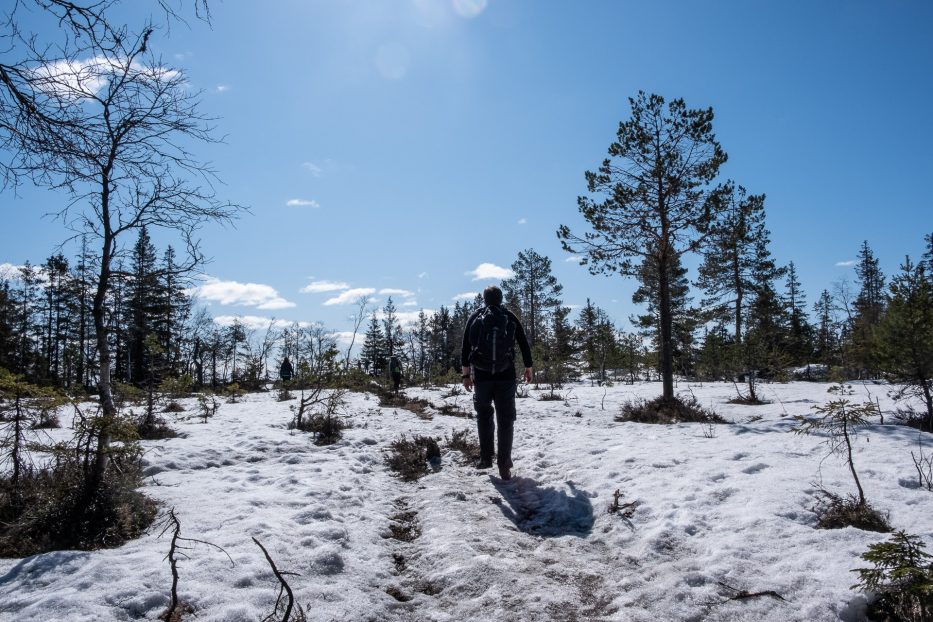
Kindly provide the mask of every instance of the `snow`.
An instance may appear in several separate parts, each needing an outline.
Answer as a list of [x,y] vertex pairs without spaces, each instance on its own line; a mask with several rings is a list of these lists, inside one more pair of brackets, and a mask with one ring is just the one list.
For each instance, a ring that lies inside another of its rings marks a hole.
[[[449,436],[454,430],[474,429],[475,421],[437,414],[429,421],[405,410],[380,408],[374,396],[351,393],[345,410],[354,425],[336,446],[315,447],[307,434],[287,430],[291,402],[277,402],[273,393],[247,395],[239,404],[223,404],[215,417],[202,424],[193,399],[173,425],[186,437],[146,443],[146,493],[179,516],[183,535],[221,546],[233,559],[204,544],[193,544],[179,565],[181,598],[195,606],[198,621],[256,621],[271,612],[277,592],[276,580],[251,536],[263,543],[280,569],[298,574],[288,579],[310,620],[612,620],[859,620],[866,598],[851,588],[866,547],[889,536],[852,529],[817,531],[812,510],[818,483],[842,495],[855,490],[844,461],[827,455],[823,437],[793,435],[794,415],[811,414],[811,406],[829,401],[828,383],[761,384],[767,406],[728,405],[732,384],[679,385],[678,389],[735,423],[712,427],[695,423],[663,426],[614,422],[624,400],[658,395],[658,383],[604,388],[579,384],[561,391],[564,401],[519,399],[512,481],[502,482],[495,472],[461,464],[459,453],[444,448],[439,470],[412,484],[398,480],[382,465],[387,445],[403,435]],[[107,620],[156,619],[169,603],[168,539],[155,526],[148,534],[117,549],[88,552],[62,551],[0,562],[0,620]],[[870,503],[889,514],[893,526],[932,540],[933,494],[918,487],[910,452],[918,442],[918,432],[901,426],[871,424],[856,440],[855,463]],[[443,399],[444,390],[409,389],[409,395],[472,410],[468,394]],[[894,408],[883,387],[854,384],[855,402],[877,397],[886,412]],[[773,590],[786,600],[765,596],[736,600],[725,585],[752,592]],[[638,503],[629,517],[607,512],[617,489],[622,503]],[[411,542],[390,537],[392,525],[411,529]]]

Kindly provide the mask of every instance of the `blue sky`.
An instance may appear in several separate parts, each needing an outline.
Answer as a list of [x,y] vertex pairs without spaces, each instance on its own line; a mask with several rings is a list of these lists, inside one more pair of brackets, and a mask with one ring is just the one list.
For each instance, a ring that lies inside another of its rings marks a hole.
[[[721,172],[756,193],[765,193],[773,253],[780,262],[795,261],[811,304],[822,289],[855,272],[838,264],[852,260],[866,238],[890,275],[906,254],[920,255],[923,235],[933,231],[933,200],[927,187],[933,178],[933,114],[933,3],[901,1],[556,2],[539,0],[278,0],[274,2],[212,2],[213,26],[195,21],[158,34],[152,44],[167,64],[183,68],[227,142],[200,150],[226,182],[220,194],[251,209],[233,229],[209,228],[203,231],[203,249],[211,256],[204,295],[213,314],[319,321],[337,330],[347,330],[352,306],[333,302],[348,290],[369,291],[382,302],[390,293],[403,310],[434,309],[494,281],[475,277],[480,264],[508,267],[521,249],[532,247],[551,258],[567,304],[580,305],[589,296],[627,327],[634,282],[620,277],[596,277],[567,259],[554,234],[560,223],[580,232],[586,227],[576,208],[576,197],[585,191],[584,170],[596,168],[629,108],[627,99],[640,89],[715,110],[714,129],[730,159]],[[66,235],[61,223],[40,217],[65,198],[26,186],[0,195],[0,263],[42,262]],[[142,17],[144,2],[127,3],[130,20]]]

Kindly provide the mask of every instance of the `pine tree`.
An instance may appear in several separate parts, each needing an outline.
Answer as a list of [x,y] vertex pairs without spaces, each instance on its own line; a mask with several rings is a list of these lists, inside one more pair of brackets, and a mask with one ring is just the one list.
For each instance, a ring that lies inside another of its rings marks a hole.
[[674,343],[670,277],[673,267],[682,254],[700,249],[724,202],[719,199],[720,190],[710,187],[727,157],[716,140],[712,128],[713,110],[689,110],[681,98],[666,104],[662,97],[641,92],[631,100],[631,119],[620,123],[616,141],[610,145],[608,155],[597,172],[586,172],[588,191],[600,198],[578,197],[579,210],[593,230],[581,236],[573,235],[565,224],[557,230],[564,249],[571,253],[585,252],[583,262],[594,273],[615,273],[637,277],[640,266],[632,259],[651,260],[658,282],[658,327],[664,400],[674,400]]
[[879,261],[874,255],[867,241],[864,241],[858,255],[858,262],[856,266],[860,289],[854,303],[854,313],[850,343],[850,364],[854,365],[861,376],[876,377],[878,369],[876,333],[885,309],[884,290],[885,279],[879,267]]
[[383,315],[382,319],[383,331],[385,338],[385,356],[388,358],[394,356],[405,357],[405,342],[404,335],[397,314],[397,309],[390,295],[383,309]]
[[360,358],[365,368],[373,375],[380,375],[383,371],[386,358],[387,349],[386,340],[382,327],[375,313],[372,313],[370,321],[367,329],[363,346],[361,353]]
[[[693,375],[693,335],[698,323],[698,313],[690,307],[688,272],[681,264],[680,255],[668,264],[670,273],[668,277],[670,299],[669,303],[672,317],[672,339],[671,344],[674,368],[679,373],[685,375]],[[641,329],[644,336],[651,337],[656,350],[660,354],[661,350],[660,337],[660,293],[658,287],[660,280],[657,274],[658,264],[650,257],[644,260],[638,276],[641,285],[633,294],[632,299],[633,303],[646,305],[646,313],[637,316],[632,322]],[[658,371],[661,372],[661,360],[658,356]]]
[[154,332],[153,324],[160,310],[161,289],[158,277],[156,251],[146,227],[141,227],[131,256],[132,277],[128,284],[127,298],[128,304],[128,316],[131,322],[128,329],[129,381],[141,385],[148,379],[148,370],[153,369],[152,355],[146,345],[148,336]]
[[697,285],[707,294],[701,303],[707,311],[707,319],[725,322],[731,320],[734,327],[733,339],[737,344],[742,342],[745,317],[754,286],[754,274],[763,270],[759,263],[771,261],[770,254],[761,254],[768,249],[770,233],[765,227],[764,195],[747,195],[745,188],[728,182],[722,193],[725,206],[718,219],[713,225],[708,244],[703,252],[703,262],[699,268]]
[[914,265],[908,256],[901,266],[901,272],[892,280],[887,310],[880,325],[879,334],[881,365],[893,381],[904,384],[902,392],[920,398],[926,407],[926,429],[933,431],[933,281],[926,271],[926,262]]
[[808,363],[813,350],[812,343],[812,336],[813,330],[807,318],[805,296],[801,284],[798,279],[795,265],[792,260],[787,267],[784,300],[784,312],[788,322],[786,348],[791,363],[797,365]]
[[551,259],[541,255],[533,249],[529,248],[518,253],[518,258],[511,265],[513,276],[502,281],[502,288],[507,304],[522,322],[530,346],[533,351],[546,334],[551,317],[561,305],[561,296],[563,287],[552,273]]
[[837,324],[835,317],[835,309],[832,297],[828,291],[824,289],[821,294],[819,300],[813,305],[817,320],[814,343],[815,350],[814,354],[817,361],[826,365],[836,364],[838,343]]

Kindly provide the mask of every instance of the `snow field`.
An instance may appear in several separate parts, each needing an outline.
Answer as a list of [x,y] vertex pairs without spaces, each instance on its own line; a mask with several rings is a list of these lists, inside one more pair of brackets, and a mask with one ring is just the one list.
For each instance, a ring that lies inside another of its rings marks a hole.
[[[198,620],[255,621],[271,612],[278,586],[252,536],[263,542],[280,569],[299,573],[288,580],[312,620],[598,620],[859,620],[865,599],[850,589],[867,546],[888,536],[852,529],[814,530],[815,481],[841,495],[855,490],[844,461],[827,456],[823,438],[792,435],[793,415],[811,414],[810,406],[828,401],[827,384],[799,383],[763,386],[767,406],[726,405],[735,390],[729,383],[678,386],[735,424],[712,427],[693,424],[663,426],[614,422],[624,400],[658,395],[659,384],[565,388],[563,401],[518,400],[513,481],[501,482],[495,473],[460,464],[460,453],[443,449],[440,470],[414,483],[399,482],[383,466],[384,450],[402,434],[442,437],[464,428],[475,434],[475,421],[435,414],[430,421],[404,410],[380,408],[374,396],[351,393],[345,410],[354,425],[335,446],[315,447],[307,434],[287,430],[291,402],[277,402],[273,393],[248,395],[239,404],[226,404],[204,425],[191,399],[174,427],[186,437],[146,443],[146,491],[166,509],[174,507],[184,535],[221,546],[234,560],[204,544],[193,544],[179,565],[181,598],[195,606]],[[169,602],[168,537],[154,527],[147,536],[110,551],[50,553],[20,560],[0,560],[0,620],[154,620]],[[857,436],[855,463],[870,503],[889,514],[894,528],[933,537],[933,494],[918,488],[909,450],[917,445],[918,433],[905,427],[871,425]],[[471,410],[469,394],[443,399],[441,390],[410,389],[407,394]],[[616,489],[622,503],[637,503],[630,517],[607,513]],[[730,601],[735,592],[721,584],[752,592],[773,590],[786,600],[766,596]],[[894,408],[881,387],[869,387],[886,411]],[[853,401],[867,400],[866,388],[856,385]]]

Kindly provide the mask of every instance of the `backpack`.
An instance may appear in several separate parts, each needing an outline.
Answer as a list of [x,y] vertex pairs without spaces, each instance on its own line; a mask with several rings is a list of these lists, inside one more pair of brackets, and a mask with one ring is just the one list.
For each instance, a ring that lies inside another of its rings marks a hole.
[[470,327],[469,339],[472,350],[470,357],[470,361],[474,368],[478,370],[493,373],[503,372],[514,365],[514,349],[516,325],[505,310],[498,306],[487,306],[477,315]]

